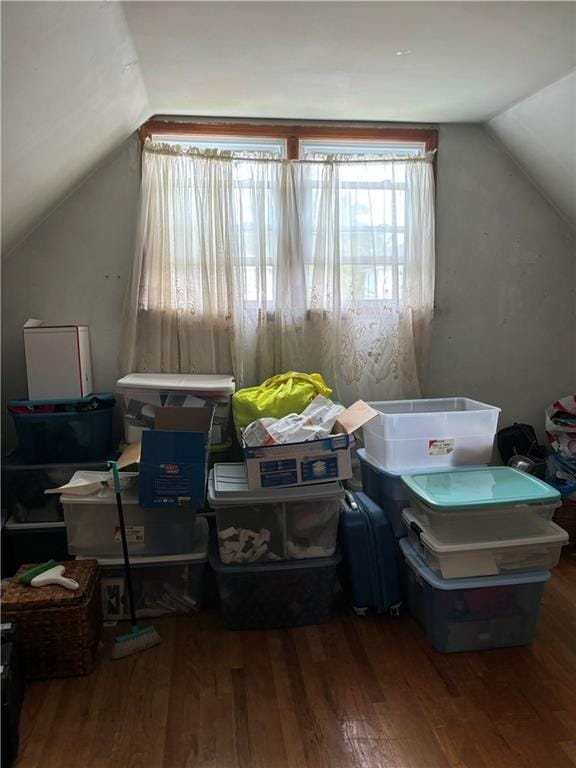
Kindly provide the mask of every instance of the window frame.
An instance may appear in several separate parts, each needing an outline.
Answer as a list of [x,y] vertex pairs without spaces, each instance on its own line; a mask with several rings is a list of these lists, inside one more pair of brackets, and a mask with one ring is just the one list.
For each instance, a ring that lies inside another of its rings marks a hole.
[[[263,121],[257,123],[236,119],[232,122],[219,120],[215,118],[195,118],[177,119],[154,116],[140,127],[139,131],[142,148],[145,140],[153,135],[180,136],[208,135],[226,137],[281,138],[286,140],[286,160],[299,160],[299,142],[305,139],[354,141],[410,142],[424,143],[426,153],[438,149],[438,130],[433,128],[383,126],[358,126],[345,123],[315,124],[296,123],[290,124]],[[434,173],[436,177],[436,156],[434,162]]]
[[[229,121],[218,118],[185,117],[179,118],[158,116],[153,116],[138,129],[142,150],[145,140],[154,136],[179,137],[208,136],[225,138],[239,137],[269,139],[283,139],[286,143],[286,160],[300,160],[299,152],[301,140],[340,141],[350,142],[357,140],[365,145],[371,141],[384,142],[416,143],[424,146],[424,152],[436,151],[438,147],[438,129],[431,127],[398,127],[389,124],[364,126],[352,125],[344,122],[318,123],[313,124],[280,122],[265,120],[254,122],[249,119],[233,118]],[[433,161],[434,180],[437,181],[437,156],[435,153]],[[362,299],[367,304],[383,300],[378,298]],[[254,303],[246,299],[248,304]]]

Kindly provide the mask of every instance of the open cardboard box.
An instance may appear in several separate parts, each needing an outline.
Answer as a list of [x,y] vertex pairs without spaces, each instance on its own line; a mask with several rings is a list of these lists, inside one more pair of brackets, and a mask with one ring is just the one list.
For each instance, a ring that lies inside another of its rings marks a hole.
[[331,437],[306,442],[254,447],[243,446],[249,489],[281,487],[317,483],[352,478],[351,454],[350,449],[354,441],[353,433],[378,415],[377,411],[360,399],[344,411],[336,422]]
[[214,412],[213,407],[161,407],[156,410],[154,430],[143,431],[141,440],[128,446],[118,460],[119,471],[135,464],[139,466],[139,504],[143,507],[189,506],[197,508],[204,505],[210,437]]

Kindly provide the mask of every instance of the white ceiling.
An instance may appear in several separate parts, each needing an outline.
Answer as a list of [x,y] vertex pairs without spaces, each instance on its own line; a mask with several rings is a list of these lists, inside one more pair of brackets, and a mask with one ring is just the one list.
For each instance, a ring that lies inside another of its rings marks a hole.
[[[118,2],[113,1],[97,2],[2,2],[2,119],[3,249],[10,249],[147,117],[161,113],[213,116],[422,122],[485,121],[550,84],[576,67],[576,2]],[[395,52],[408,50],[413,53],[399,56]]]
[[[567,73],[576,66],[574,3],[518,2],[126,2],[124,6],[154,112],[202,115],[441,122],[460,121],[481,122]],[[402,50],[412,50],[412,55],[395,55]]]

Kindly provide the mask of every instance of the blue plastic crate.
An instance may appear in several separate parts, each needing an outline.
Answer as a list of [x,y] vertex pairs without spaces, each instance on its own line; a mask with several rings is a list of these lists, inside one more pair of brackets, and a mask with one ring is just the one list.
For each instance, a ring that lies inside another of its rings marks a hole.
[[436,650],[444,653],[471,651],[529,644],[533,639],[538,619],[540,602],[545,583],[550,577],[549,570],[533,571],[500,576],[459,579],[442,579],[433,572],[417,554],[408,539],[402,539],[399,545],[405,560],[405,583],[410,613],[426,631],[430,642]]
[[32,463],[87,462],[103,459],[111,453],[112,444],[113,406],[93,410],[71,411],[16,413],[11,414],[14,420],[19,444],[19,450],[25,462]]
[[367,458],[365,449],[358,449],[357,454],[360,462],[362,485],[363,492],[385,511],[396,538],[400,538],[406,535],[406,530],[401,518],[402,511],[412,505],[400,474],[396,475],[376,466]]

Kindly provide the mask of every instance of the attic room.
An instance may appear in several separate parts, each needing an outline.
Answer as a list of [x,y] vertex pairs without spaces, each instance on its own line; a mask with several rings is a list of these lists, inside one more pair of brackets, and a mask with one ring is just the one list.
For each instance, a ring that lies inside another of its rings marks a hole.
[[69,2],[2,0],[2,545],[1,616],[2,768],[47,765],[81,768],[574,768],[576,761],[576,2],[564,2],[106,1]]

